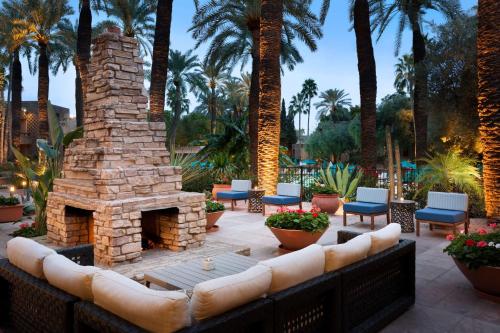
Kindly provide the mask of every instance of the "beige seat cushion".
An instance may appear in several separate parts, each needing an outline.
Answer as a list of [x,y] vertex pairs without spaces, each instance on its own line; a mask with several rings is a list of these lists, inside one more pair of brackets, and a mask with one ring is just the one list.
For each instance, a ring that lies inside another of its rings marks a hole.
[[182,328],[190,325],[190,317],[189,312],[188,297],[183,293],[175,291],[161,291],[149,289],[143,285],[113,271],[105,270],[101,270],[94,275],[92,286],[92,290],[94,297],[94,303],[112,313],[146,330],[153,332],[173,332]]
[[324,273],[325,260],[325,256],[322,245],[313,244],[303,249],[280,256],[275,258],[260,262],[260,264],[270,267],[272,271],[272,281],[269,293],[274,293],[283,290],[320,275]]
[[325,255],[325,272],[336,270],[366,258],[371,246],[371,237],[368,235],[360,235],[342,244],[332,245],[324,247]]
[[398,244],[400,238],[401,232],[401,225],[397,223],[391,223],[383,228],[377,231],[366,233],[366,234],[371,236],[371,247],[368,253],[368,256],[374,255],[387,249]]
[[56,287],[82,299],[91,301],[93,300],[92,289],[92,280],[95,273],[102,269],[92,266],[81,266],[61,255],[57,254],[53,254],[46,257],[43,263],[43,270],[46,278],[50,284]]
[[51,254],[55,254],[55,251],[36,242],[30,239],[22,237],[17,237],[7,241],[7,256],[10,263],[22,270],[38,278],[44,279],[43,264],[44,258]]
[[257,265],[241,273],[215,279],[200,283],[195,286],[191,302],[192,315],[196,320],[200,320],[220,314],[264,296],[269,289],[272,278],[271,268],[263,265]]

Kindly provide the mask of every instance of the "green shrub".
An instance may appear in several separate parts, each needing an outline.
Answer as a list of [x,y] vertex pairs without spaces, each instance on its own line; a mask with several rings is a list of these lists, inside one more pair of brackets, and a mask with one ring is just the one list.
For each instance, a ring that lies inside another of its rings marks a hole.
[[206,212],[209,213],[220,211],[224,211],[225,210],[225,206],[221,203],[214,201],[210,200],[206,200]]
[[0,196],[0,206],[12,206],[17,205],[20,203],[18,198],[16,197],[8,197]]
[[328,214],[317,211],[313,208],[311,211],[295,210],[290,210],[286,208],[280,208],[277,213],[272,215],[266,219],[265,225],[269,227],[292,230],[301,230],[311,232],[317,232],[326,230],[330,226]]

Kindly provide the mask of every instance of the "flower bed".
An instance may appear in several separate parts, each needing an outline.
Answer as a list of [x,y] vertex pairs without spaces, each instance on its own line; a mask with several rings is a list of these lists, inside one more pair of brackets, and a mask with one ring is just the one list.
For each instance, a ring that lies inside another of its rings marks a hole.
[[319,211],[318,209],[314,208],[309,211],[305,211],[300,209],[296,210],[292,210],[285,208],[280,208],[277,213],[268,217],[265,223],[266,226],[275,228],[293,230],[299,230],[311,232],[318,232],[323,231],[328,228],[329,224],[328,214]]

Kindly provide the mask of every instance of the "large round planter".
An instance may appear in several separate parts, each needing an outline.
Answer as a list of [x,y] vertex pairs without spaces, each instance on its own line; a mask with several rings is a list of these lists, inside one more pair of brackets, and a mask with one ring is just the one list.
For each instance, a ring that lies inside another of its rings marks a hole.
[[487,298],[496,302],[500,303],[500,267],[486,266],[482,266],[477,269],[470,269],[463,263],[459,261],[454,258],[455,263],[460,270],[473,286],[481,294]]
[[231,189],[231,185],[229,184],[213,184],[212,195],[213,199],[216,200],[217,200],[217,193],[220,192],[228,191]]
[[312,205],[317,207],[323,212],[325,212],[329,214],[335,214],[335,213],[338,209],[340,204],[339,202],[339,198],[338,194],[313,194],[312,203]]
[[215,211],[217,212],[206,213],[207,224],[206,225],[206,230],[208,230],[214,227],[215,223],[217,222],[224,212],[225,211]]
[[23,214],[23,207],[22,203],[17,205],[7,206],[0,206],[0,222],[10,222],[17,221],[22,218]]
[[272,227],[269,227],[272,232],[275,236],[281,243],[282,247],[288,250],[299,250],[317,242],[326,230],[321,231],[317,232],[311,232],[300,230],[281,229]]

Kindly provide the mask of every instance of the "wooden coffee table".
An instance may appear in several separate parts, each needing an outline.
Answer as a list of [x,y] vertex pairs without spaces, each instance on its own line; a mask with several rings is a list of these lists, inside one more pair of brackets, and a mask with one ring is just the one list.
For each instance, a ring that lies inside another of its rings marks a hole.
[[189,261],[178,265],[155,269],[145,272],[144,276],[145,284],[149,287],[151,283],[169,290],[175,290],[182,289],[191,292],[195,285],[201,282],[221,277],[240,273],[255,265],[258,260],[234,253],[226,253],[212,258],[215,263],[215,269],[208,271],[202,269],[202,262],[204,258]]

